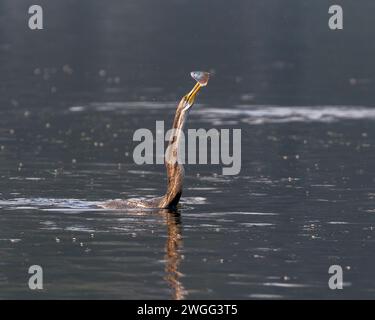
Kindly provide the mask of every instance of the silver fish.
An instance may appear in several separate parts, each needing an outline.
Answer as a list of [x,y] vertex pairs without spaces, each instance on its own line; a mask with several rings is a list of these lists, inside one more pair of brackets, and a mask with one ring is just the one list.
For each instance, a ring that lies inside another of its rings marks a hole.
[[208,72],[200,71],[194,71],[190,73],[193,79],[197,81],[201,86],[206,86],[208,82],[210,75]]

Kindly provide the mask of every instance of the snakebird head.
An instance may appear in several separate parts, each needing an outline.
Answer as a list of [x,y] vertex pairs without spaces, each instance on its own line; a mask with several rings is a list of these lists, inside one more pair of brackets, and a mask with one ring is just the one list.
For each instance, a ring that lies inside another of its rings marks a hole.
[[200,71],[192,71],[191,74],[192,78],[197,81],[197,82],[193,89],[186,95],[187,109],[191,107],[194,104],[195,98],[198,92],[201,88],[202,87],[207,85],[209,78],[210,74],[208,72]]

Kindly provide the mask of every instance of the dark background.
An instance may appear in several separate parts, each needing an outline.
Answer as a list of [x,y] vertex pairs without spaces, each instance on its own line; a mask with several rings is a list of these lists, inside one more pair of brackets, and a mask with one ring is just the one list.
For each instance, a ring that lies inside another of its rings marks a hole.
[[[201,69],[213,71],[216,79],[210,83],[212,93],[208,99],[243,101],[254,104],[305,105],[333,104],[338,105],[365,105],[372,106],[374,94],[374,65],[375,47],[373,39],[375,2],[370,0],[353,1],[289,0],[191,1],[133,0],[123,1],[73,0],[55,1],[1,0],[0,8],[0,108],[7,108],[11,105],[57,105],[78,101],[107,100],[173,100],[184,92],[191,82],[186,75],[192,70]],[[344,31],[333,31],[328,28],[328,8],[334,4],[342,4],[344,12]],[[40,4],[44,10],[44,30],[33,31],[28,28],[28,7],[33,4]],[[61,70],[65,64],[73,70],[70,75]],[[100,70],[105,70],[105,75],[99,76]]]
[[[0,298],[33,298],[170,299],[180,297],[199,299],[299,298],[306,299],[373,298],[375,289],[375,167],[375,109],[360,106],[374,106],[374,0],[327,1],[309,0],[206,1],[128,0],[0,0]],[[136,129],[147,128],[154,132],[155,120],[166,120],[166,130],[171,124],[178,99],[195,85],[188,72],[199,69],[210,70],[214,77],[201,92],[187,122],[187,128],[242,129],[242,170],[237,176],[222,176],[222,165],[186,165],[184,193],[181,202],[180,216],[144,215],[96,210],[95,203],[110,199],[161,196],[165,191],[166,178],[164,165],[135,165],[132,155],[136,143],[132,138]],[[28,269],[32,263],[44,266],[46,291],[32,292],[27,285]],[[44,8],[44,31],[31,31],[28,27],[28,7],[38,3]],[[341,3],[344,11],[344,31],[331,31],[328,27],[328,7]],[[328,267],[334,263],[344,268],[345,290],[329,290],[328,285]]]

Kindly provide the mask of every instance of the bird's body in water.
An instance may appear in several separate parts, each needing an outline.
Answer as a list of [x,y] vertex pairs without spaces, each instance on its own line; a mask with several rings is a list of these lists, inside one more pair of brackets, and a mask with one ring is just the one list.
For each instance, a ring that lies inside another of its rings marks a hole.
[[172,129],[174,129],[170,139],[166,153],[166,157],[165,162],[168,180],[167,185],[167,190],[164,196],[150,199],[145,199],[111,200],[99,205],[104,208],[113,209],[161,208],[174,209],[177,207],[182,194],[183,187],[184,169],[182,165],[178,160],[178,153],[181,135],[189,110],[194,103],[196,95],[201,88],[201,87],[206,86],[209,79],[209,73],[200,71],[196,72],[192,72],[191,75],[197,82],[193,89],[181,99],[177,107]]

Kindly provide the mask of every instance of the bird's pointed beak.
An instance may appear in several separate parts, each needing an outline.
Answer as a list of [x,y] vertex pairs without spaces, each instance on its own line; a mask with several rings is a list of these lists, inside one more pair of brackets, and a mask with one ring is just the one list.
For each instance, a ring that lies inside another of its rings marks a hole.
[[190,106],[194,104],[195,98],[197,94],[201,88],[202,86],[198,83],[196,83],[196,84],[193,88],[187,95],[187,101]]
[[202,87],[207,85],[209,78],[209,74],[208,72],[198,71],[193,71],[195,72],[191,72],[191,75],[197,82],[193,88],[187,95],[187,101],[189,105],[189,106],[193,105],[195,98],[197,94]]

